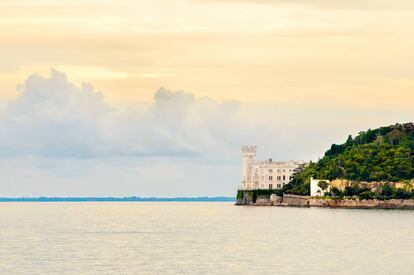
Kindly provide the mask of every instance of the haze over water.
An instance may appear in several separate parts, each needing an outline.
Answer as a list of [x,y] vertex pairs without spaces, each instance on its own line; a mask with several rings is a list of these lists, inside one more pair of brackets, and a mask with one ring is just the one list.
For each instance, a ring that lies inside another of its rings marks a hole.
[[313,274],[327,273],[332,274],[411,274],[414,267],[414,236],[413,231],[414,211],[321,209],[265,207],[238,207],[228,203],[0,203],[0,274],[178,274],[182,273],[197,274],[284,274],[288,273]]

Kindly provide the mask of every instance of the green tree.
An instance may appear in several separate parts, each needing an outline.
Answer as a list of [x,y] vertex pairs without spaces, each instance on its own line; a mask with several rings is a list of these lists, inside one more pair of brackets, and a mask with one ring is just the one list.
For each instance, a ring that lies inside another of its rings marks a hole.
[[373,199],[375,198],[375,194],[371,191],[367,191],[369,190],[361,192],[360,192],[358,196],[359,196],[360,199]]
[[336,197],[342,197],[343,195],[342,191],[338,188],[337,187],[333,187],[331,190],[332,195]]
[[389,199],[393,198],[394,194],[394,190],[395,191],[393,187],[392,187],[388,184],[384,184],[381,189],[381,193],[380,193],[383,198],[385,199]]
[[323,180],[322,180],[318,182],[318,187],[319,187],[324,191],[328,189],[329,185],[329,183],[327,181]]

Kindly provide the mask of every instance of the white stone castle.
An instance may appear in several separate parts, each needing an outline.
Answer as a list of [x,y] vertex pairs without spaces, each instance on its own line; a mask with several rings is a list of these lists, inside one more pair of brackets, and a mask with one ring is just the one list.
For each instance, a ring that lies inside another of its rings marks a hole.
[[243,171],[243,180],[242,189],[245,190],[270,189],[280,189],[291,180],[295,170],[302,166],[308,164],[303,161],[289,161],[285,162],[268,160],[264,161],[256,160],[256,156],[257,146],[243,146],[242,149]]

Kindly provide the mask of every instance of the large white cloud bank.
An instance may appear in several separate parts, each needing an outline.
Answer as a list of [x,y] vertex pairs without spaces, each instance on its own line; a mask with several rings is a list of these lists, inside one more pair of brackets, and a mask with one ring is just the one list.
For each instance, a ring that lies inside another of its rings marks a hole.
[[[217,162],[228,160],[238,164],[240,145],[257,144],[264,155],[278,159],[316,159],[330,143],[342,141],[343,137],[368,124],[374,116],[378,120],[377,112],[373,113],[369,110],[353,110],[334,108],[327,106],[285,106],[280,104],[255,106],[242,104],[236,101],[218,101],[208,98],[198,98],[192,93],[161,88],[155,92],[153,103],[124,107],[116,107],[106,102],[102,93],[93,89],[92,85],[85,83],[79,86],[71,83],[63,73],[52,69],[49,78],[35,74],[30,76],[18,88],[19,92],[17,97],[5,105],[0,114],[0,157],[38,156],[42,157],[65,158],[138,157],[195,157]],[[339,120],[342,127],[336,127]]]
[[4,108],[0,120],[0,155],[7,156],[35,155],[50,157],[70,157],[89,158],[119,156],[198,156],[210,152],[224,150],[234,144],[234,139],[241,133],[236,118],[240,105],[237,101],[218,102],[208,98],[196,98],[193,94],[182,91],[173,92],[161,87],[155,94],[153,104],[124,108],[116,108],[106,103],[101,92],[95,91],[91,85],[84,83],[79,87],[69,82],[65,74],[52,69],[50,77],[31,75],[19,88],[19,95]]

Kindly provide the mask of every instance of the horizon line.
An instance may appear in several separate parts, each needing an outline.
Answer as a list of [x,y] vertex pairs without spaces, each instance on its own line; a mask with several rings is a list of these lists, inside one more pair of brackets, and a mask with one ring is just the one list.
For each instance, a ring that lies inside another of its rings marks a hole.
[[121,201],[130,202],[152,202],[150,201],[166,202],[170,201],[171,202],[228,202],[235,201],[235,197],[221,196],[217,196],[211,197],[207,196],[185,197],[141,197],[137,196],[119,197],[114,197],[110,196],[104,197],[96,197],[92,196],[82,197],[55,197],[39,196],[37,197],[0,197],[0,202],[123,202]]

